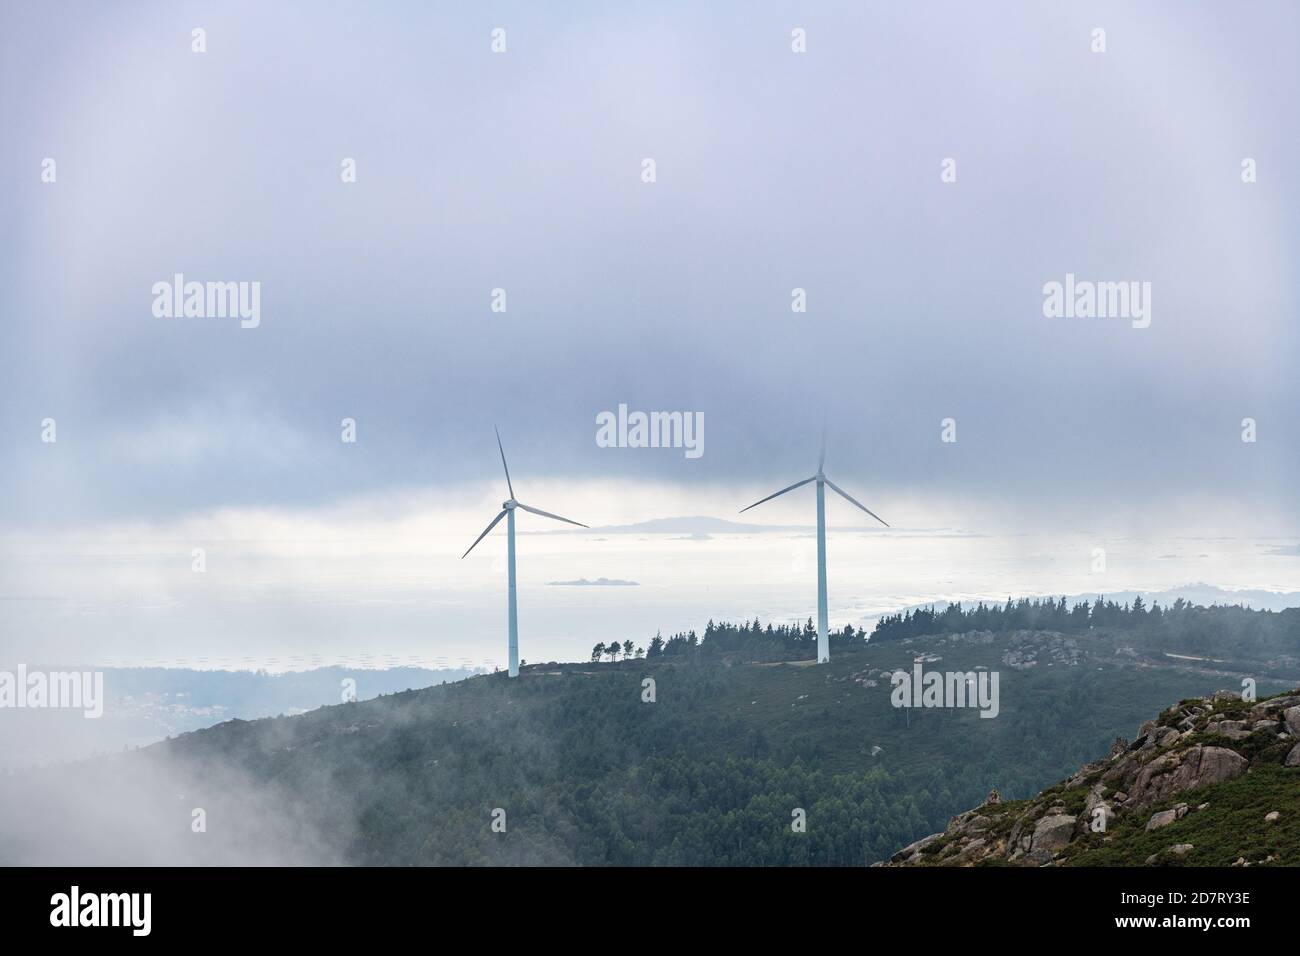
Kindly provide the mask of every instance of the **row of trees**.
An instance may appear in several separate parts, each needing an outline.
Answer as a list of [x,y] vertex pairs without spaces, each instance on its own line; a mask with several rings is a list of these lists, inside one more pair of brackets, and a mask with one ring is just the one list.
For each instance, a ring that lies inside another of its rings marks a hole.
[[871,636],[872,640],[897,640],[928,635],[974,631],[1048,630],[1066,633],[1076,633],[1103,627],[1125,630],[1144,628],[1160,623],[1166,614],[1181,615],[1193,606],[1180,597],[1166,610],[1157,601],[1148,606],[1139,594],[1131,603],[1120,604],[1099,596],[1094,602],[1081,601],[1069,606],[1065,598],[1007,600],[1004,605],[980,603],[972,608],[964,608],[959,601],[936,613],[934,606],[880,618]]
[[[810,617],[804,624],[763,625],[756,619],[737,624],[708,622],[702,637],[693,630],[677,633],[665,639],[658,632],[645,649],[634,647],[632,641],[599,643],[592,650],[591,660],[595,663],[608,656],[610,660],[639,658],[682,657],[689,655],[706,655],[739,654],[750,660],[774,660],[805,656],[815,649],[817,636],[815,627]],[[865,645],[867,632],[850,624],[827,635],[833,650]]]
[[[893,641],[916,637],[970,632],[1049,631],[1076,635],[1097,630],[1138,632],[1156,649],[1207,650],[1231,647],[1237,656],[1267,657],[1300,652],[1300,608],[1280,612],[1258,611],[1238,605],[1196,605],[1179,598],[1164,608],[1158,601],[1148,603],[1139,595],[1124,604],[1103,598],[1071,604],[1064,598],[1006,600],[1005,604],[979,604],[968,608],[957,602],[938,612],[933,606],[881,617],[870,634],[849,624],[828,634],[833,653],[864,646],[867,641]],[[810,617],[804,624],[761,624],[757,618],[736,624],[708,622],[702,636],[691,630],[664,638],[658,632],[644,651],[630,640],[594,646],[591,661],[662,657],[727,657],[749,661],[797,660],[815,654],[816,629]]]
[[593,648],[591,656],[591,662],[599,662],[603,657],[608,656],[612,662],[617,659],[621,653],[625,659],[642,658],[646,656],[646,652],[644,648],[637,646],[629,639],[620,644],[616,640],[609,643],[597,643]]

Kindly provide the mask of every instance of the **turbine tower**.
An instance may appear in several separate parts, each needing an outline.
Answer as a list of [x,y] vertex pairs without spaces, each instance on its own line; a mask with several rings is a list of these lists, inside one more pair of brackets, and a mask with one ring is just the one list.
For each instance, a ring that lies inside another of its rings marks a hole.
[[466,557],[489,532],[501,521],[502,517],[507,517],[508,585],[508,675],[517,678],[519,668],[516,585],[515,511],[519,509],[541,516],[586,528],[584,524],[523,504],[515,499],[512,485],[498,430],[496,434],[498,445],[510,495],[509,499],[503,503],[501,511],[480,535],[461,558]]
[[825,457],[825,433],[823,429],[822,441],[817,473],[776,492],[741,510],[741,513],[811,482],[816,481],[818,601],[818,637],[817,660],[820,664],[829,661],[825,522],[825,487],[827,486],[851,503],[887,527],[887,523],[825,476],[823,469]]

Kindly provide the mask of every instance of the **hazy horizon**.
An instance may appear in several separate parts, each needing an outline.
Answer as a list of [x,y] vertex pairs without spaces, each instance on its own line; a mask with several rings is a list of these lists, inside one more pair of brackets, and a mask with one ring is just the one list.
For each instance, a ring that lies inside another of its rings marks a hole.
[[[9,361],[0,391],[0,660],[181,659],[375,653],[503,661],[505,621],[502,528],[463,562],[459,558],[507,497],[492,426],[499,425],[519,500],[598,527],[683,515],[806,527],[814,507],[807,487],[738,518],[741,507],[814,471],[824,422],[827,474],[901,531],[854,537],[857,512],[838,498],[829,502],[831,622],[863,624],[882,611],[958,597],[1164,589],[1194,583],[1288,594],[1300,590],[1297,256],[1297,124],[1277,121],[1300,96],[1296,7],[1264,2],[1225,25],[1219,8],[1176,3],[855,5],[608,8],[583,2],[555,11],[508,3],[470,12],[399,3],[359,12],[343,4],[235,2],[7,8],[0,16],[0,214],[13,226],[0,241],[0,348]],[[520,519],[520,653],[528,661],[737,615],[801,620],[816,611],[806,539],[596,541]],[[153,288],[180,275],[191,281],[260,283],[259,320],[159,317]],[[1044,288],[1073,278],[1150,284],[1146,319],[1046,317]],[[622,407],[699,416],[699,455],[675,448],[602,447],[597,421]],[[637,580],[637,588],[548,587],[546,581]],[[1089,49],[1095,28],[1106,29],[1106,52]],[[1173,538],[1225,542],[1175,550]]]

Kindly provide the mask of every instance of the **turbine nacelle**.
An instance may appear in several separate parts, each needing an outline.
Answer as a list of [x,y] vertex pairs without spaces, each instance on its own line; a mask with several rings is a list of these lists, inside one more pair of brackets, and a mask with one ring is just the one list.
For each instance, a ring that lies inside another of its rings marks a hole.
[[817,661],[822,664],[829,661],[828,610],[827,605],[825,522],[825,488],[828,487],[855,506],[888,528],[887,523],[864,505],[830,480],[824,473],[825,449],[825,432],[823,428],[818,468],[815,474],[778,491],[741,510],[741,513],[809,483],[815,482],[817,507],[818,618],[817,638],[818,642]]
[[838,486],[825,475],[824,466],[826,451],[825,428],[822,433],[817,473],[812,476],[795,483],[768,496],[741,510],[742,513],[810,482],[816,482],[818,486],[828,486],[839,495],[887,527],[890,525]]

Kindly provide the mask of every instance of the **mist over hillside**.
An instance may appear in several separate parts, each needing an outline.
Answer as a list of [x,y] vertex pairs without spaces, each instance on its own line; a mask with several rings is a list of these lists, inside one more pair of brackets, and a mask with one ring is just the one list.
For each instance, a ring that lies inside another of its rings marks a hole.
[[[0,771],[67,761],[142,746],[235,718],[246,719],[303,713],[321,706],[341,702],[348,693],[362,700],[387,693],[462,679],[476,672],[469,669],[434,669],[407,667],[376,669],[335,666],[277,673],[263,671],[201,670],[174,668],[94,668],[104,676],[100,716],[88,719],[78,710],[7,708],[0,723]],[[65,671],[79,669],[33,664],[28,670]]]
[[[1279,615],[1234,608],[1187,608],[1188,622],[1205,618],[1223,633],[1245,627],[1256,644],[1248,657],[1235,660],[1227,639],[1206,659],[1196,636],[1183,649],[1168,631],[1101,627],[1079,635],[1035,629],[982,630],[871,642],[841,632],[829,664],[814,665],[805,645],[782,657],[759,625],[710,625],[703,640],[668,642],[654,658],[526,665],[517,679],[495,674],[257,721],[234,720],[126,754],[0,777],[0,863],[170,862],[175,863],[288,862],[461,865],[499,864],[866,865],[884,859],[998,789],[1009,799],[1027,798],[1105,751],[1115,739],[1174,701],[1255,680],[1262,695],[1291,688],[1300,609]],[[973,707],[899,708],[893,701],[893,675],[921,669],[1000,676],[995,719]]]

